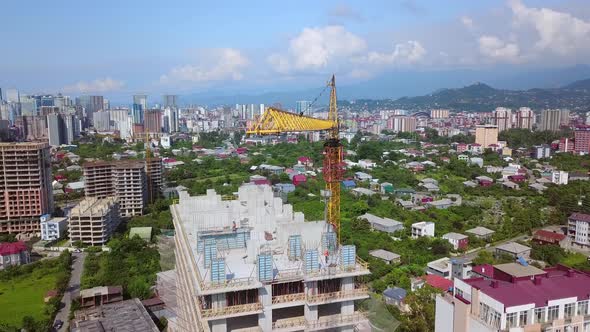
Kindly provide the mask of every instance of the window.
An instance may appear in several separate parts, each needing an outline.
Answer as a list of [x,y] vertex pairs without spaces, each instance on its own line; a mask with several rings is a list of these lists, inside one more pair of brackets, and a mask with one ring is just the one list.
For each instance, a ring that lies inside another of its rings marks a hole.
[[565,304],[564,311],[564,318],[568,318],[574,315],[574,311],[575,303],[567,303],[569,304]]
[[545,321],[545,308],[536,308],[534,311],[535,323],[544,323]]
[[509,313],[506,315],[507,327],[516,327],[517,325],[517,313]]
[[487,322],[489,317],[489,310],[490,310],[489,306],[485,304],[480,302],[480,319],[485,322]]
[[464,298],[464,295],[462,290],[457,288],[456,289],[456,296],[458,296],[462,298]]
[[552,321],[558,318],[559,310],[559,306],[549,306],[548,309],[547,321],[551,322]]
[[585,301],[579,301],[577,305],[577,315],[586,315],[588,312],[588,307],[589,301],[587,300],[583,300]]
[[501,318],[501,314],[498,312],[494,310],[491,310],[490,320],[489,323],[492,327],[497,328],[501,327],[500,326]]
[[520,313],[520,321],[519,326],[523,326],[528,324],[528,311],[523,311],[521,312]]

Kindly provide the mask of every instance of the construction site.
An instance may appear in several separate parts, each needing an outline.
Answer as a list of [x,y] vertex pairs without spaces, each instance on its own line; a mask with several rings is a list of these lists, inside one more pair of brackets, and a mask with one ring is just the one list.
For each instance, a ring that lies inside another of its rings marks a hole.
[[323,174],[327,188],[320,193],[325,201],[324,221],[305,221],[302,212],[294,212],[291,204],[284,204],[280,197],[275,197],[269,185],[243,184],[233,196],[221,196],[211,189],[203,196],[191,196],[185,191],[179,193],[179,201],[171,207],[176,236],[176,249],[177,326],[179,331],[353,331],[357,325],[368,322],[367,317],[355,307],[355,302],[369,298],[368,289],[360,281],[361,277],[370,273],[367,264],[357,257],[355,245],[340,245],[340,185],[344,171],[343,152],[339,136],[339,124],[337,111],[335,78],[332,76],[325,89],[330,89],[330,101],[328,119],[318,119],[269,107],[246,134],[251,135],[272,135],[296,132],[325,132]]

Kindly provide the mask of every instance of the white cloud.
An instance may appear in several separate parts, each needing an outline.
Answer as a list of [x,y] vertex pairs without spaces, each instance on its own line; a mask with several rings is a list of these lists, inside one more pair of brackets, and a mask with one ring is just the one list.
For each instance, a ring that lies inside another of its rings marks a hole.
[[567,55],[580,48],[587,48],[590,41],[590,23],[575,17],[568,13],[561,12],[546,8],[533,8],[527,7],[519,0],[509,0],[509,5],[515,18],[515,23],[532,26],[538,34],[540,39],[536,42],[536,47],[540,49],[548,49],[560,55]]
[[351,32],[347,31],[343,26],[331,26],[311,28],[304,28],[302,32],[297,36],[290,40],[288,55],[274,54],[266,59],[276,71],[283,73],[291,71],[300,71],[320,69],[339,61],[346,61],[352,56],[360,54],[366,50],[366,42],[361,38]]
[[204,50],[201,54],[203,56],[197,64],[189,64],[172,68],[168,73],[160,76],[160,82],[166,84],[178,82],[188,82],[205,83],[214,81],[235,80],[241,80],[243,77],[242,70],[249,65],[249,60],[238,50],[230,48],[225,48],[221,49]]
[[408,64],[414,63],[422,59],[427,52],[425,48],[417,41],[411,40],[404,43],[399,43],[395,45],[393,52],[389,53],[369,52],[366,59],[369,64],[377,65]]
[[481,54],[485,56],[494,60],[505,62],[510,62],[515,63],[521,61],[520,51],[519,47],[516,43],[512,43],[506,42],[495,36],[484,35],[479,38],[479,49]]
[[472,18],[467,16],[462,16],[461,19],[461,23],[466,27],[470,29],[472,29],[474,27],[474,23]]
[[81,81],[63,88],[63,91],[67,93],[101,93],[113,91],[121,89],[125,84],[123,81],[115,80],[109,77],[101,79],[97,79],[93,81]]

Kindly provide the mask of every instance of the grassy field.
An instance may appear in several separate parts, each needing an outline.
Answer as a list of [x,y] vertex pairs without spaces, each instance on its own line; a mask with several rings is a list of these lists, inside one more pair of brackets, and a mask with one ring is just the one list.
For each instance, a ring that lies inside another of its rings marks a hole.
[[0,283],[0,313],[0,323],[4,323],[15,326],[20,326],[24,316],[31,316],[36,319],[45,317],[44,306],[44,297],[46,292],[54,288],[56,283],[56,273],[47,273],[47,270],[37,270],[31,274],[22,276],[13,280]]
[[587,264],[587,257],[584,255],[580,253],[570,253],[567,257],[560,262],[565,265],[570,267],[581,268],[585,265]]

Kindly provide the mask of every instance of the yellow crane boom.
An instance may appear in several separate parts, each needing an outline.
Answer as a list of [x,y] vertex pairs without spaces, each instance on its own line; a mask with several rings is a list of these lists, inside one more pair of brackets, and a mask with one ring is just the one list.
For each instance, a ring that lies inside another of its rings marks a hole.
[[344,175],[343,149],[339,137],[339,122],[337,108],[337,103],[335,77],[333,76],[327,85],[330,89],[330,102],[329,106],[328,119],[320,119],[284,111],[274,107],[267,108],[264,113],[256,122],[253,126],[246,131],[246,135],[268,135],[295,132],[324,131],[329,131],[324,147],[323,176],[326,183],[326,189],[330,194],[327,209],[327,221],[338,235],[338,240],[340,243],[340,183]]

